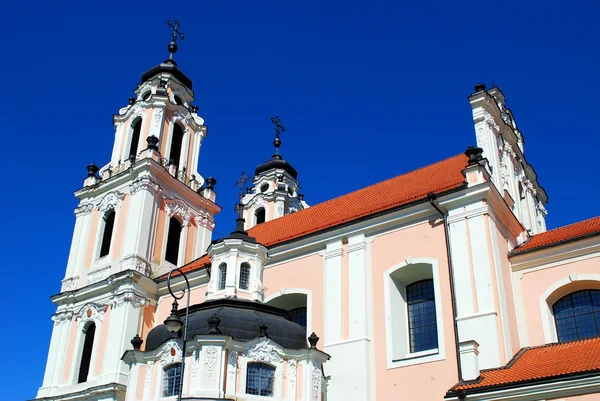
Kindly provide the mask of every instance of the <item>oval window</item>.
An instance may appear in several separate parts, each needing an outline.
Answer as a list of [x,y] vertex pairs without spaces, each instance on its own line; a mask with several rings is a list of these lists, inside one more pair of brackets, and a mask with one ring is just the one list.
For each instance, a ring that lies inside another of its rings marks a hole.
[[269,184],[267,183],[263,184],[260,188],[261,193],[262,192],[266,192],[269,188]]

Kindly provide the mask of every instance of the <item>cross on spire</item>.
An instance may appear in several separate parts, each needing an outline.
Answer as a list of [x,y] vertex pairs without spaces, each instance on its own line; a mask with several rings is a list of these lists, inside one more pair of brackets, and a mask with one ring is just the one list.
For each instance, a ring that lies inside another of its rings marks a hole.
[[281,124],[281,120],[279,116],[269,118],[274,125],[274,129],[276,133],[275,139],[274,139],[273,143],[275,147],[276,151],[276,155],[279,155],[279,148],[281,145],[281,141],[279,136],[280,134],[281,133],[286,131],[284,126]]
[[175,52],[177,51],[178,47],[176,42],[179,37],[183,41],[185,38],[184,34],[180,30],[180,22],[175,19],[173,24],[169,19],[167,23],[169,27],[173,30],[172,35],[172,39],[168,47],[170,54],[169,60],[172,60]]

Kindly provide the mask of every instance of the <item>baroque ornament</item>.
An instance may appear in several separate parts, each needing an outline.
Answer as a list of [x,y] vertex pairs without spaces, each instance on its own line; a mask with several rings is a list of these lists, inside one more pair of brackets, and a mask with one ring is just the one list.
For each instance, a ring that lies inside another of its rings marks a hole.
[[204,353],[206,370],[208,376],[211,377],[213,370],[214,367],[216,363],[218,355],[218,351],[216,347],[212,346],[208,346],[205,351]]
[[84,327],[89,321],[93,322],[97,325],[103,321],[103,317],[104,313],[107,309],[108,305],[101,305],[93,303],[89,303],[84,305],[76,315],[76,319],[80,328]]
[[112,297],[109,303],[112,309],[122,306],[126,303],[130,303],[136,308],[144,307],[149,304],[149,300],[133,292],[129,291],[121,294],[116,295]]
[[144,385],[144,393],[147,394],[149,393],[152,376],[152,372],[154,364],[154,361],[148,361],[146,365],[146,371]]
[[74,211],[74,213],[76,217],[83,216],[91,213],[93,209],[93,204],[89,203],[81,203]]
[[199,377],[200,365],[200,352],[199,350],[195,350],[193,354],[192,367],[192,381],[193,381]]
[[288,380],[292,388],[295,386],[297,370],[297,361],[294,359],[290,359],[288,362]]
[[178,342],[174,339],[170,339],[165,343],[163,344],[162,349],[159,354],[160,358],[160,363],[159,361],[161,367],[174,363],[181,362],[182,358],[182,351],[180,346]]
[[62,312],[58,312],[51,317],[52,321],[57,325],[67,321],[70,321],[74,315],[72,311],[60,311]]
[[165,199],[166,209],[168,215],[172,217],[173,216],[179,216],[183,221],[184,226],[189,225],[193,216],[188,205],[180,199]]
[[314,394],[314,399],[320,399],[319,395],[319,391],[321,382],[321,375],[322,377],[321,369],[318,368],[318,363],[317,361],[313,361],[311,362],[312,370],[312,383]]
[[160,108],[156,108],[154,112],[154,117],[153,115],[154,123],[154,127],[157,128],[159,127],[163,117],[164,111],[164,109]]
[[228,369],[227,367],[228,376],[229,380],[234,380],[236,371],[237,369],[237,351],[233,350],[230,350],[228,356]]
[[258,362],[277,363],[283,363],[283,358],[277,353],[277,349],[270,343],[270,339],[266,337],[262,337],[253,347],[245,351],[243,355],[248,358]]
[[117,191],[112,191],[105,195],[101,201],[98,206],[99,211],[103,213],[111,209],[117,210],[121,205],[125,195],[124,193]]
[[142,177],[133,181],[130,185],[130,190],[131,196],[138,192],[142,190],[146,190],[154,194],[161,193],[162,189],[158,183],[150,177]]
[[120,263],[120,267],[122,271],[127,270],[133,270],[138,272],[144,275],[149,275],[150,269],[150,264],[143,259],[137,256],[133,255],[123,259]]

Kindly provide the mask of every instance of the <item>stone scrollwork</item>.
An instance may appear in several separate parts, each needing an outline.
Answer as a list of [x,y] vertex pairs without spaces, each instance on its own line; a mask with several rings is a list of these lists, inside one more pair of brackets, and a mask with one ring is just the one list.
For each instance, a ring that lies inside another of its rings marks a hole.
[[75,289],[79,279],[79,276],[75,276],[70,278],[62,280],[62,286],[61,291],[68,291],[73,290]]
[[200,352],[199,350],[195,350],[193,354],[192,367],[192,381],[194,381],[199,377],[200,369]]
[[278,363],[283,362],[283,358],[278,354],[276,348],[270,343],[270,339],[266,337],[262,337],[253,347],[245,351],[243,355],[248,358],[253,360],[257,362]]
[[131,196],[140,191],[146,190],[154,194],[158,194],[163,190],[160,186],[155,180],[150,177],[140,177],[132,182],[130,185],[130,190]]
[[110,272],[111,267],[112,266],[109,265],[102,267],[89,272],[88,275],[88,280],[90,284],[92,284],[103,280],[107,278]]
[[484,114],[484,120],[490,127],[491,128],[497,132],[501,131],[500,130],[500,129],[496,122],[494,118],[489,112],[485,111]]
[[208,377],[211,377],[215,365],[218,357],[218,351],[216,347],[212,346],[208,346],[204,352],[204,354],[206,370]]
[[162,108],[156,108],[154,114],[153,118],[154,120],[154,127],[157,128],[159,127],[163,117],[164,111],[164,109]]
[[288,380],[292,387],[292,388],[295,386],[297,370],[297,362],[295,359],[291,359],[289,360],[288,361]]
[[136,308],[144,307],[149,304],[149,300],[133,292],[129,291],[114,296],[110,299],[109,304],[113,309],[121,306],[126,303],[130,303]]
[[103,321],[104,314],[107,309],[108,305],[101,305],[93,303],[89,303],[84,305],[76,315],[76,319],[80,328],[84,326],[91,321],[98,325]]
[[173,363],[177,363],[182,361],[182,351],[181,347],[177,341],[173,339],[167,340],[167,342],[163,344],[159,359],[160,366],[163,367],[169,365]]
[[230,380],[234,380],[236,371],[237,369],[237,351],[233,350],[229,350],[228,359],[228,368],[227,366],[228,378]]
[[54,314],[51,319],[56,324],[54,325],[58,325],[64,322],[70,321],[74,315],[72,311],[62,311]]
[[172,217],[173,216],[179,216],[183,221],[183,225],[185,226],[189,225],[193,217],[192,213],[189,207],[186,203],[179,199],[165,199],[166,209],[168,215]]
[[135,255],[131,255],[123,259],[120,263],[120,267],[122,271],[127,270],[131,270],[136,271],[144,275],[149,275],[150,271],[150,264],[143,259]]
[[320,399],[320,388],[322,376],[322,372],[317,361],[312,361],[311,366],[312,371],[311,373],[312,379],[312,383],[314,398],[316,400]]
[[152,376],[153,371],[154,361],[148,361],[146,364],[146,371],[144,385],[144,394],[148,394],[150,389],[151,382]]
[[104,213],[110,209],[114,209],[115,211],[120,207],[125,196],[125,194],[121,192],[117,191],[112,191],[105,195],[101,201],[98,206],[99,211]]
[[89,203],[81,203],[74,211],[75,216],[77,217],[86,215],[91,213],[93,209],[93,204]]

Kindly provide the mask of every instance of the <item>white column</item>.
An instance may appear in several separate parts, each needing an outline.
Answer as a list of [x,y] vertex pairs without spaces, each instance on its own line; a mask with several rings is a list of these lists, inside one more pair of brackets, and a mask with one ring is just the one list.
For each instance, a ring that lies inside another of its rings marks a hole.
[[150,125],[149,136],[153,135],[160,139],[158,141],[162,141],[162,137],[163,125],[165,118],[165,112],[166,104],[157,102],[155,102],[153,106],[151,120],[149,121]]
[[122,122],[117,122],[116,127],[115,139],[111,159],[111,164],[113,168],[119,164],[119,152],[121,148],[123,139],[123,135],[125,124]]
[[296,392],[297,374],[298,362],[294,359],[289,359],[287,362],[287,377],[288,379],[287,398],[288,401],[296,401],[297,396]]
[[349,315],[349,335],[350,339],[366,339],[368,330],[367,313],[367,290],[366,286],[367,282],[366,253],[367,243],[366,245],[364,234],[360,234],[349,238],[348,252],[349,270],[349,288],[348,293]]
[[79,217],[84,220],[82,222],[82,227],[80,237],[76,251],[75,261],[73,267],[72,276],[80,276],[81,279],[84,275],[82,273],[87,266],[85,266],[85,259],[88,247],[96,245],[93,243],[95,236],[91,234],[92,216],[91,211]]
[[236,282],[238,267],[238,252],[235,250],[230,250],[229,257],[227,261],[227,269],[225,289],[226,296],[231,296],[236,294]]
[[189,395],[193,397],[198,395],[201,389],[200,382],[200,349],[195,349],[192,353],[190,360],[191,360],[191,378],[189,390]]
[[202,346],[200,355],[201,367],[199,397],[216,398],[223,398],[223,391],[224,355],[225,355],[223,346],[219,344],[208,344]]
[[128,366],[120,359],[126,350],[131,349],[130,341],[139,332],[140,324],[145,306],[149,303],[147,300],[131,292],[126,292],[114,297],[110,301],[111,306],[110,321],[102,324],[109,324],[107,336],[110,340],[106,342],[106,348],[103,355],[103,361],[101,376],[110,381],[123,384],[127,384],[128,372]]
[[131,367],[129,375],[127,388],[126,392],[126,396],[125,401],[134,401],[140,397],[137,394],[137,387],[139,376],[140,362],[135,362]]
[[178,253],[178,261],[177,265],[182,267],[185,263],[186,249],[188,233],[190,223],[188,220],[184,220],[180,237]]
[[63,372],[63,366],[64,364],[66,347],[68,343],[68,337],[70,329],[70,324],[72,316],[72,312],[64,312],[52,316],[54,323],[46,366],[43,383],[38,393],[38,397],[49,396],[53,390],[49,387],[57,387],[60,383],[60,378]]
[[479,353],[478,349],[479,345],[476,341],[473,340],[469,341],[459,342],[459,349],[462,377],[463,380],[474,380],[478,378],[480,374],[479,364],[478,357]]
[[342,331],[342,250],[340,241],[336,241],[327,244],[324,256],[325,261],[324,276],[324,287],[325,291],[324,302],[324,341],[325,345],[341,341]]
[[468,250],[468,243],[469,239],[467,235],[466,219],[459,216],[456,220],[449,216],[449,238],[451,255],[453,264],[454,275],[456,306],[457,316],[472,314],[475,310],[472,284],[471,263]]
[[82,243],[82,234],[85,216],[89,214],[91,210],[92,205],[87,206],[85,205],[78,207],[75,211],[76,219],[75,224],[66,270],[65,279],[71,278],[74,274],[77,275],[75,271],[76,262],[78,250]]
[[205,240],[208,229],[202,226],[200,222],[201,216],[196,217],[196,233],[195,240],[194,253],[193,258],[195,259],[201,257],[206,251]]
[[190,128],[188,127],[185,132],[184,135],[181,152],[180,155],[180,164],[182,165],[177,167],[181,170],[184,168],[186,169],[186,173],[189,177],[190,174],[187,163],[188,163],[189,152],[190,134]]
[[229,350],[228,353],[227,378],[226,379],[226,390],[225,392],[226,396],[236,396],[237,372],[237,357],[238,353],[234,350]]

